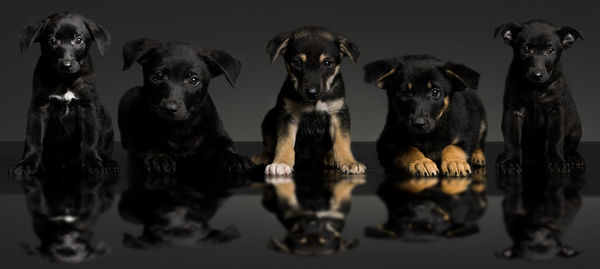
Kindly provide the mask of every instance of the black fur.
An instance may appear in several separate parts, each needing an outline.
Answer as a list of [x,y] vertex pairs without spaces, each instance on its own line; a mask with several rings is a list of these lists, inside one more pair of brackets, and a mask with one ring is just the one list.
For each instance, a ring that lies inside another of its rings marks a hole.
[[[275,107],[268,112],[262,123],[262,130],[263,142],[265,150],[262,154],[255,158],[255,164],[270,164],[275,161],[277,143],[281,137],[290,136],[288,124],[297,124],[297,129],[294,147],[294,159],[297,163],[307,161],[322,164],[326,156],[332,150],[334,138],[330,132],[332,117],[336,117],[339,122],[339,129],[345,134],[350,134],[350,118],[348,107],[344,101],[345,93],[345,88],[341,73],[339,70],[342,59],[347,56],[354,64],[358,59],[360,53],[358,47],[346,38],[335,34],[326,29],[318,27],[304,27],[294,31],[282,33],[273,38],[267,45],[267,50],[272,63],[280,54],[284,58],[288,74],[286,79],[279,93]],[[331,164],[344,172],[351,173],[362,173],[366,168],[355,160],[348,163],[332,162]],[[337,102],[338,109],[332,110],[316,110],[317,103]]]
[[569,26],[559,27],[545,21],[533,20],[523,23],[509,23],[499,26],[496,30],[495,35],[503,38],[513,49],[513,60],[509,68],[504,96],[502,128],[504,138],[505,152],[498,157],[497,167],[498,173],[511,174],[520,174],[524,162],[545,162],[548,171],[555,173],[567,173],[571,171],[584,171],[584,158],[577,151],[582,133],[581,122],[569,87],[563,74],[559,61],[564,50],[572,45],[575,40],[584,38],[581,33]]
[[110,159],[113,143],[113,133],[111,119],[98,97],[95,86],[95,73],[89,53],[92,43],[96,44],[102,56],[110,43],[110,34],[100,25],[78,14],[67,12],[54,13],[42,20],[31,24],[21,31],[19,39],[22,53],[35,42],[40,43],[42,53],[35,68],[33,82],[33,92],[29,110],[23,158],[19,163],[11,167],[10,173],[19,175],[36,173],[45,169],[60,170],[79,166],[87,173],[118,173],[118,164]]
[[216,109],[207,91],[211,79],[222,74],[233,87],[240,71],[241,63],[224,51],[199,48],[179,42],[164,42],[146,39],[138,39],[126,43],[123,48],[124,70],[128,69],[136,60],[143,68],[144,85],[135,87],[126,92],[121,99],[119,107],[119,125],[124,149],[130,149],[143,159],[148,172],[175,173],[179,163],[184,160],[195,159],[196,163],[226,173],[245,173],[251,166],[250,160],[237,154],[232,140],[228,136],[217,113]]
[[[377,150],[380,163],[388,171],[407,171],[407,167],[400,167],[394,163],[394,159],[410,147],[415,147],[428,158],[439,164],[442,150],[447,146],[453,144],[461,148],[466,154],[469,159],[475,149],[483,150],[487,128],[485,112],[481,101],[471,89],[477,89],[478,85],[479,74],[464,65],[450,62],[444,62],[434,57],[427,55],[398,57],[376,61],[365,66],[365,80],[369,83],[374,83],[380,88],[385,89],[388,97],[388,112],[385,127],[377,142]],[[423,173],[418,172],[413,174],[430,175],[437,175],[437,169]],[[444,108],[445,98],[448,98],[448,106]]]
[[582,205],[582,200],[579,192],[585,182],[579,177],[566,174],[550,174],[545,172],[545,167],[541,166],[536,169],[526,169],[522,176],[510,175],[499,177],[500,188],[504,190],[504,198],[502,204],[505,225],[508,233],[513,242],[512,246],[500,252],[496,253],[498,257],[509,259],[520,258],[533,261],[540,261],[558,258],[571,258],[579,255],[582,252],[562,242],[563,236],[577,215]]

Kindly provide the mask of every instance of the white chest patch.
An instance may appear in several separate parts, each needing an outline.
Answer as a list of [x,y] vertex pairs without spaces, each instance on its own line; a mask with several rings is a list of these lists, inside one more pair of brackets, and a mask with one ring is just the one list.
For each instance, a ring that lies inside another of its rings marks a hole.
[[62,222],[71,223],[76,221],[77,219],[77,217],[70,215],[66,215],[64,216],[60,216],[54,217],[50,220],[57,222]]
[[69,103],[73,100],[78,100],[78,99],[72,91],[67,91],[64,95],[60,96],[61,95],[51,95],[50,94],[49,99],[53,99]]
[[317,101],[314,105],[310,104],[303,104],[289,100],[290,99],[285,99],[285,108],[287,112],[293,115],[298,114],[314,112],[314,111],[321,112],[326,112],[332,114],[339,112],[343,108],[344,104],[344,98],[337,99],[328,101]]

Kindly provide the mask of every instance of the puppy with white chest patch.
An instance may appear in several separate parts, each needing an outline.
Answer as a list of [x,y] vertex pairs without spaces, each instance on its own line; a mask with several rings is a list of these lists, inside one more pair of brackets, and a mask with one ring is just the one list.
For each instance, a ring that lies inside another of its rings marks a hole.
[[50,169],[55,170],[70,169],[74,166],[80,166],[83,171],[90,174],[107,173],[116,173],[118,169],[117,163],[110,159],[113,143],[113,130],[110,116],[100,101],[95,88],[95,72],[89,53],[92,43],[96,43],[101,57],[110,43],[110,34],[101,25],[78,14],[67,12],[58,12],[27,26],[19,35],[21,51],[25,52],[34,42],[40,43],[42,52],[34,72],[32,97],[29,109],[24,153],[21,161],[9,169],[11,174],[24,175]]
[[280,54],[284,59],[288,74],[279,94],[275,107],[268,112],[262,123],[262,131],[264,151],[252,158],[255,163],[267,165],[264,174],[290,174],[298,160],[305,160],[332,166],[345,173],[360,174],[366,171],[365,165],[356,161],[351,151],[349,111],[344,99],[345,89],[340,69],[341,60],[347,56],[355,65],[360,53],[358,47],[346,38],[319,27],[305,27],[289,32],[281,33],[268,42],[267,50],[272,63]]

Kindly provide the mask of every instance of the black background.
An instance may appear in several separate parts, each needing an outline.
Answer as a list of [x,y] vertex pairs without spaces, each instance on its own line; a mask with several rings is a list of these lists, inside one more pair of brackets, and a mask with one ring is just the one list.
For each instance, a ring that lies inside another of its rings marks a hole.
[[572,87],[584,127],[583,141],[600,141],[600,127],[597,123],[599,93],[597,80],[600,55],[597,44],[600,21],[597,1],[359,1],[178,1],[146,1],[134,2],[107,0],[100,1],[3,1],[0,5],[0,32],[3,38],[0,44],[0,73],[2,89],[0,93],[0,141],[22,141],[25,133],[26,112],[31,94],[31,77],[40,49],[36,43],[26,55],[19,55],[17,33],[26,25],[56,11],[66,10],[78,12],[100,23],[110,31],[114,42],[103,59],[93,52],[98,75],[99,94],[116,122],[116,111],[119,98],[129,88],[141,83],[141,69],[137,66],[126,72],[122,71],[121,49],[124,42],[141,37],[146,37],[164,40],[178,40],[206,47],[226,50],[243,62],[242,71],[235,89],[229,87],[222,77],[211,83],[210,91],[227,130],[235,141],[260,141],[260,124],[268,109],[274,105],[276,95],[286,75],[281,60],[269,65],[265,45],[275,34],[307,25],[320,25],[346,36],[360,47],[362,53],[356,68],[347,61],[343,64],[342,71],[346,81],[348,101],[351,110],[353,141],[374,141],[382,129],[386,108],[385,93],[363,82],[362,65],[372,61],[396,55],[428,53],[465,64],[481,72],[480,95],[486,106],[490,123],[488,141],[502,141],[500,129],[501,102],[505,76],[512,54],[509,47],[492,37],[494,28],[505,22],[544,18],[556,24],[576,27],[584,33],[587,42],[580,42],[562,56],[568,82]]

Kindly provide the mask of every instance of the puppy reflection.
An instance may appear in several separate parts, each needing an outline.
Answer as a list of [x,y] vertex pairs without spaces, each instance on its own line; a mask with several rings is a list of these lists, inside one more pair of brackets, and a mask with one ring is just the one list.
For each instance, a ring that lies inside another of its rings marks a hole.
[[485,214],[487,203],[484,192],[486,183],[485,167],[474,171],[470,177],[451,177],[439,179],[435,177],[425,178],[414,178],[390,174],[378,189],[378,195],[385,204],[388,211],[388,219],[385,223],[372,227],[367,227],[365,231],[366,236],[379,239],[400,239],[413,242],[430,242],[442,238],[464,237],[477,233],[479,229],[477,222]]
[[34,232],[41,242],[39,246],[35,247],[23,242],[22,246],[28,255],[37,256],[47,261],[57,263],[81,263],[102,256],[107,255],[111,249],[103,243],[93,244],[94,230],[98,218],[109,209],[114,199],[114,178],[95,176],[78,177],[74,175],[50,175],[42,177],[27,177],[23,182],[23,186],[28,209],[32,217]]
[[[240,237],[240,233],[235,226],[229,226],[223,230],[213,229],[210,225],[210,221],[217,212],[225,200],[229,199],[231,186],[228,180],[213,180],[209,178],[161,176],[143,178],[133,181],[130,188],[123,193],[119,206],[119,212],[121,217],[130,223],[143,225],[142,234],[137,236],[127,233],[123,236],[123,244],[128,247],[139,249],[145,249],[175,247],[189,247],[201,244],[212,244],[229,242]],[[202,182],[213,182],[206,184]]]
[[293,176],[269,176],[266,180],[266,184],[262,185],[263,191],[263,206],[269,211],[275,214],[280,222],[287,230],[285,237],[281,240],[273,238],[267,243],[267,247],[271,250],[303,256],[320,256],[340,253],[358,246],[358,240],[354,238],[349,240],[343,239],[341,233],[344,227],[350,208],[351,193],[356,186],[365,183],[364,175],[350,175],[332,174],[328,175],[297,173]]
[[562,239],[563,234],[576,216],[582,205],[582,200],[579,192],[584,182],[579,176],[564,174],[545,174],[543,169],[538,169],[542,174],[538,173],[534,175],[526,174],[522,176],[507,176],[500,179],[500,186],[505,192],[502,205],[505,225],[509,235],[513,241],[513,245],[501,252],[495,254],[499,257],[509,259],[520,258],[532,261],[543,261],[558,258],[573,258],[581,253],[570,246],[563,244]]

